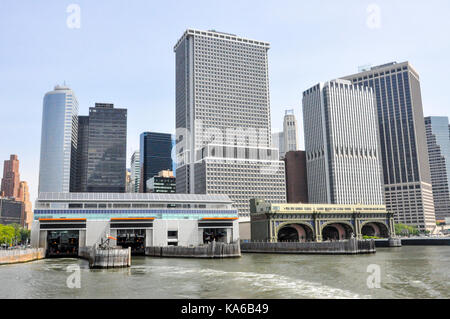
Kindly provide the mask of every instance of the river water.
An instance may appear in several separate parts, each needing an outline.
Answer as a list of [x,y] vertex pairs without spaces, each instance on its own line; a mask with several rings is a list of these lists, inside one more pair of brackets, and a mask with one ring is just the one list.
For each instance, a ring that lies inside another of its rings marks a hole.
[[[76,259],[47,259],[29,263],[0,266],[0,298],[184,298],[393,298],[450,298],[450,246],[406,246],[399,248],[378,248],[376,254],[351,256],[251,254],[243,254],[242,258],[215,260],[186,259],[170,258],[133,257],[132,266],[126,269],[90,270],[87,261]],[[371,269],[380,269],[380,287],[368,288],[377,282],[371,279],[368,286],[368,277],[375,274]],[[75,268],[75,272],[67,271]]]

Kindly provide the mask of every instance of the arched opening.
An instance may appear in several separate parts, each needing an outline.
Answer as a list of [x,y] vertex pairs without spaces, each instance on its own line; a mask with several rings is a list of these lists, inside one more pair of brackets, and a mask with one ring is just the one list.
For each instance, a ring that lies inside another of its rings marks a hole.
[[278,241],[281,242],[301,242],[312,241],[313,239],[313,232],[308,226],[299,224],[290,224],[285,226],[284,226],[279,230],[278,235]]
[[383,238],[388,238],[389,236],[389,231],[387,227],[382,223],[375,222],[371,222],[366,224],[362,227],[361,232],[362,236],[367,236]]
[[341,240],[350,239],[352,235],[353,231],[352,227],[346,224],[342,223],[333,223],[325,226],[322,230],[322,239],[323,241],[334,240]]

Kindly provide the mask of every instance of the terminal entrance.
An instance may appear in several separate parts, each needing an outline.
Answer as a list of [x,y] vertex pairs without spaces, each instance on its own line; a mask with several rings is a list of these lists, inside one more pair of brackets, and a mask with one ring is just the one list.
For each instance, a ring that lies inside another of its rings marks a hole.
[[226,243],[227,241],[227,233],[226,229],[220,228],[211,228],[209,229],[204,229],[203,232],[203,242],[206,244],[214,241],[218,242],[222,242]]
[[47,232],[47,247],[46,256],[47,258],[56,257],[78,257],[79,239],[79,230],[52,230]]
[[307,242],[313,240],[313,233],[310,227],[300,224],[290,224],[282,227],[279,231],[277,235],[277,242]]
[[323,228],[322,233],[322,240],[325,241],[330,241],[343,240],[350,239],[353,233],[353,232],[352,228],[348,225],[343,223],[331,223],[333,224],[329,224]]
[[121,248],[126,248],[131,247],[131,253],[134,255],[145,255],[146,229],[117,229],[117,245],[123,247]]

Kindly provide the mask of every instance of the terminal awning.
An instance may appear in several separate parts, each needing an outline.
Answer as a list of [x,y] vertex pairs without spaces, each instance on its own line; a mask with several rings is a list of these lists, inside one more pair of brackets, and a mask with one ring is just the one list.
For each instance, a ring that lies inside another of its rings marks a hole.
[[110,223],[110,228],[113,229],[131,229],[148,228],[152,228],[153,226],[154,217],[150,217],[146,218],[145,217],[141,217],[139,218],[111,218]]
[[200,228],[232,228],[233,226],[233,222],[238,219],[236,218],[204,218],[200,220],[199,219],[198,226]]
[[86,219],[82,218],[54,218],[56,219],[50,218],[41,218],[40,220],[39,218],[40,229],[85,229],[86,227]]

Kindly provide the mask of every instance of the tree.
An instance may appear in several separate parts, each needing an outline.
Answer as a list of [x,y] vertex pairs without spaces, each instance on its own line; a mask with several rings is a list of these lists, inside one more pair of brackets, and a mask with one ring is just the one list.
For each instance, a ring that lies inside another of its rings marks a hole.
[[408,236],[409,235],[419,235],[420,232],[419,231],[417,227],[418,226],[411,226],[399,223],[394,225],[396,235],[404,235]]
[[11,245],[13,242],[15,235],[15,228],[9,225],[1,225],[0,223],[0,244],[4,244]]

